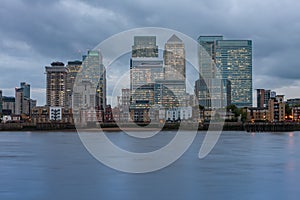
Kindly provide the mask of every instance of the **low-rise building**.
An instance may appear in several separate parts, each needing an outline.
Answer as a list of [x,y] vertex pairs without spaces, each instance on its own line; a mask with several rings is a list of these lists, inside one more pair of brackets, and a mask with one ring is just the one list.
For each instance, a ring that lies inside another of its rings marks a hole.
[[34,124],[41,123],[56,123],[54,122],[61,123],[68,123],[73,124],[74,122],[72,112],[72,111],[73,110],[60,107],[39,106],[32,108],[32,113],[31,115],[32,121]]
[[271,122],[280,122],[285,121],[285,108],[284,95],[276,95],[276,97],[274,98],[270,98],[269,102],[268,103],[268,107],[269,113],[268,120]]
[[293,107],[292,109],[292,113],[293,121],[300,122],[300,107]]
[[249,107],[251,108],[247,108],[247,121],[250,122],[257,122],[268,121],[269,111],[267,108],[259,107],[260,108],[254,107]]

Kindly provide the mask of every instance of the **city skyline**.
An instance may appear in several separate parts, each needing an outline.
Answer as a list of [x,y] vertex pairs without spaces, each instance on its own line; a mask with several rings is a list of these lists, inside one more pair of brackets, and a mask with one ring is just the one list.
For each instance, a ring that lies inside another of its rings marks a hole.
[[[223,36],[213,36],[209,35],[203,36],[199,35],[198,39],[198,43],[202,45],[203,49],[206,51],[208,56],[211,57],[212,61],[212,62],[216,62],[213,59],[216,59],[216,54],[220,56],[221,54],[215,51],[213,55],[211,55],[211,53],[212,49],[207,49],[207,48],[206,44],[200,42],[202,41],[199,38],[207,38],[206,41],[209,42],[214,40],[218,46],[220,42],[225,42],[225,49],[223,49],[226,50],[225,54],[227,58],[227,51],[232,51],[231,49],[236,46],[240,52],[239,48],[245,49],[244,48],[245,46],[243,45],[239,47],[240,43],[249,43],[250,41],[250,63],[252,59],[251,50],[252,52],[252,41],[250,40],[235,40],[225,38],[225,40]],[[74,75],[71,74],[77,71],[73,67],[79,67],[79,65],[83,64],[85,59],[89,56],[89,54],[98,51],[92,50],[88,50],[86,53],[81,55],[82,59],[71,60],[66,61],[67,64],[65,66],[64,62],[58,61],[54,61],[50,64],[52,65],[56,65],[56,63],[59,67],[61,64],[65,71],[69,66],[71,68],[67,70],[71,72],[71,73],[68,73],[68,76],[73,76],[75,77],[67,78],[71,80],[68,80],[68,81],[72,80],[75,81],[76,76],[76,72]],[[150,49],[150,51],[145,53],[145,55],[140,55],[137,57],[147,57],[146,54],[149,53],[151,54],[151,57],[157,57],[157,60],[161,60],[166,59],[165,54],[167,45],[169,41],[173,42],[175,36],[175,42],[182,42],[174,33],[169,39],[165,45],[164,49],[160,46],[155,46],[152,48],[156,48],[156,52],[155,49]],[[66,78],[64,86],[67,88],[65,94],[64,103],[60,103],[59,106],[63,106],[64,105],[68,107],[72,107],[71,102],[67,103],[67,102],[71,100],[67,95],[71,96],[73,88],[72,85],[75,83],[68,83]],[[44,104],[39,103],[36,105],[50,105],[48,97],[49,95],[47,91],[48,86],[49,82],[46,82],[44,95],[46,96],[46,103]],[[252,106],[255,107],[257,102],[257,95],[256,90],[259,88],[253,88],[252,95],[253,102]],[[149,43],[155,42],[156,38],[156,36],[138,35],[133,37],[142,39],[145,38],[149,38],[154,39],[153,41],[149,40]],[[200,74],[204,74],[205,76],[210,77],[210,75],[206,73],[212,73],[212,74],[216,73],[216,69],[210,69],[210,72],[206,71],[203,71],[200,66]],[[113,96],[110,96],[112,104],[112,106],[116,106],[117,101],[115,100]],[[217,63],[215,67],[220,68],[220,70],[222,65],[219,61],[219,63]],[[213,47],[216,51],[220,50],[219,51],[224,47]],[[168,70],[168,64],[163,63],[165,70]],[[192,94],[195,92],[191,91],[187,91],[187,94]],[[2,96],[9,97],[13,96],[12,94],[11,96],[4,94],[2,94]],[[140,50],[141,46],[138,46],[137,50]],[[151,51],[155,50],[153,55],[152,56]],[[186,77],[185,73],[185,69],[182,73],[184,72],[184,76],[182,77]],[[226,43],[228,43],[227,47],[231,47],[227,50]],[[248,56],[248,52],[244,55]],[[244,63],[244,59],[240,62]],[[189,72],[188,76],[193,74],[190,73]],[[204,65],[199,63],[199,66]],[[113,75],[109,77],[112,77],[116,75],[116,74]],[[109,85],[104,88],[110,87],[110,85]],[[119,60],[115,61],[113,62],[119,62]],[[46,70],[47,68],[51,69],[50,68],[46,66]],[[288,99],[294,99],[292,98],[285,98]],[[227,66],[225,66],[225,69],[227,69]],[[229,72],[225,72],[226,75]],[[224,76],[220,74],[219,74],[219,76]],[[287,93],[283,93],[284,96],[285,95]],[[232,104],[236,104],[233,101]],[[233,44],[232,48],[230,45]],[[101,51],[98,52],[101,54]],[[198,52],[201,54],[201,51]],[[20,80],[21,84],[23,83]],[[46,75],[46,79],[47,81],[47,77]],[[244,106],[240,106],[238,107],[242,107]],[[177,45],[179,44],[174,43]],[[107,105],[110,104],[109,102]],[[130,64],[127,65],[130,66]],[[103,64],[102,67],[104,67]],[[111,91],[108,92],[111,93]],[[24,81],[23,84],[25,83]],[[294,97],[297,98],[299,97]]]
[[[56,60],[66,61],[79,59],[82,54],[113,34],[133,28],[148,26],[164,27],[169,28],[185,33],[196,40],[199,35],[223,35],[227,38],[248,39],[253,40],[253,83],[253,90],[259,88],[269,88],[280,93],[285,92],[287,98],[296,98],[300,87],[299,72],[295,69],[299,67],[298,57],[299,53],[299,37],[297,33],[300,28],[298,24],[300,2],[294,1],[275,2],[271,1],[250,1],[244,2],[234,1],[224,2],[216,0],[212,1],[193,1],[172,3],[168,2],[135,2],[133,7],[132,2],[124,1],[120,2],[108,1],[101,2],[72,0],[56,1],[43,1],[43,3],[36,1],[9,1],[3,0],[1,8],[0,21],[1,27],[0,58],[0,73],[5,75],[0,82],[0,86],[5,96],[13,96],[13,89],[19,83],[12,78],[31,83],[33,99],[38,99],[39,104],[45,104],[44,86],[46,82],[45,77],[41,75],[44,71],[43,66]],[[48,12],[42,12],[46,6]],[[186,13],[184,17],[178,13]],[[14,73],[19,70],[23,73]],[[257,13],[264,13],[258,16]]]

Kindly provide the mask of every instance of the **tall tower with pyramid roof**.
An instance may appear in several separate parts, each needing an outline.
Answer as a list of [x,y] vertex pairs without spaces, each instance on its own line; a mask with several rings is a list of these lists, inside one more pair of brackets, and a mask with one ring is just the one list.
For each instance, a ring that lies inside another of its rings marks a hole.
[[165,107],[179,107],[183,106],[184,101],[183,100],[186,93],[186,72],[185,53],[185,49],[183,41],[177,36],[174,33],[168,40],[165,44],[164,49],[164,81],[157,81],[156,85],[158,89],[157,93],[163,94],[161,98],[162,99],[160,104]]
[[169,39],[165,45],[164,54],[165,74],[165,79],[168,80],[183,80],[185,81],[186,74],[185,69],[186,71],[185,58],[185,50],[183,41],[174,34],[169,38]]

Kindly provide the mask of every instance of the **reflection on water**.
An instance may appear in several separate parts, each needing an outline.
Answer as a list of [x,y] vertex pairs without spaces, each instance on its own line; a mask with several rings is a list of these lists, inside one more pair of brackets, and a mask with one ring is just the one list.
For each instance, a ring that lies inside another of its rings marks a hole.
[[[224,132],[214,149],[206,158],[199,160],[197,155],[205,134],[199,134],[189,150],[177,161],[172,165],[162,170],[147,174],[129,174],[118,172],[106,167],[93,158],[82,145],[76,133],[50,132],[35,133],[7,132],[0,132],[0,199],[105,199],[236,199],[298,199],[300,192],[298,188],[300,184],[300,132],[275,133]],[[121,147],[127,149],[144,152],[151,151],[168,143],[173,137],[175,133],[170,132],[153,137],[148,142],[130,138],[122,132],[108,135],[110,139]]]

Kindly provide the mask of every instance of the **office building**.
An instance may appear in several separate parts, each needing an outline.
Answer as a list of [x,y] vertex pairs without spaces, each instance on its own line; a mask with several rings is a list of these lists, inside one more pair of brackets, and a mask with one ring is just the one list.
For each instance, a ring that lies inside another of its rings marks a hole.
[[0,90],[0,115],[2,115],[3,104],[2,95],[2,90]]
[[195,93],[198,98],[198,103],[206,109],[223,108],[231,104],[231,83],[230,81],[226,79],[210,78],[199,78],[195,83]]
[[104,110],[106,106],[106,71],[104,66],[102,62],[102,56],[99,50],[89,50],[87,54],[83,59],[82,66],[82,70],[80,79],[85,80],[90,80],[92,85],[97,87],[96,92],[96,101],[95,99],[96,105],[96,109],[99,110],[104,111]]
[[64,63],[60,62],[55,62],[51,63],[51,66],[47,66],[45,67],[46,73],[46,106],[62,107],[66,106],[67,95],[66,91],[67,77],[67,70],[65,67]]
[[22,88],[15,88],[15,113],[16,115],[20,115],[24,113],[25,107],[24,89]]
[[132,57],[130,61],[130,90],[131,94],[130,111],[131,118],[136,122],[143,122],[151,120],[148,115],[150,107],[154,104],[154,90],[155,80],[164,80],[163,65],[163,60],[158,58],[158,47],[156,44],[156,36],[134,36],[134,44],[132,47]]
[[80,71],[81,73],[82,65],[82,61],[69,61],[66,67],[67,71],[67,75],[66,90],[66,99],[67,97],[66,103],[66,107],[71,108],[72,106],[72,96],[74,84],[76,80],[77,75]]
[[119,97],[118,110],[117,108],[113,110],[113,114],[115,119],[117,115],[119,119],[120,120],[115,120],[117,121],[124,122],[128,122],[130,119],[130,110],[129,112],[130,106],[130,101],[131,93],[129,88],[124,88],[123,87],[121,96]]
[[16,114],[15,113],[15,97],[9,97],[3,96],[2,99],[2,112],[5,113],[6,113],[6,115]]
[[215,57],[217,66],[221,73],[223,79],[228,79],[231,83],[231,103],[239,107],[252,107],[252,40],[217,40],[215,46]]
[[164,66],[165,80],[180,80],[185,82],[186,74],[186,73],[185,50],[183,41],[180,39],[174,34],[168,40],[165,44],[164,51]]
[[146,57],[158,57],[158,47],[156,44],[156,37],[154,36],[134,36],[134,44],[132,47],[132,57],[134,58],[141,57],[139,58]]
[[[217,74],[216,63],[216,41],[221,40],[223,40],[223,36],[199,36],[198,41],[200,45],[198,52],[199,52],[199,72],[201,77],[207,79],[212,78],[216,78]],[[218,76],[217,78],[222,78]]]
[[186,86],[186,66],[185,53],[185,49],[183,41],[174,34],[168,39],[169,40],[165,43],[164,50],[164,80],[157,80],[155,86],[155,103],[163,107],[171,108],[172,107],[180,107],[185,104]]
[[157,80],[164,80],[163,65],[163,60],[156,58],[131,58],[130,76],[130,80],[131,102],[131,108],[137,108],[146,109],[150,108],[150,106],[154,104],[154,85]]
[[199,56],[199,79],[195,83],[195,93],[198,98],[198,103],[206,109],[223,108],[231,104],[231,81],[226,78],[223,78],[221,71],[217,68],[216,63],[217,63],[216,56],[216,44],[218,40],[223,40],[223,36],[201,36],[198,38],[198,42],[200,45],[198,50]]
[[30,99],[30,84],[29,84],[25,82],[21,82],[20,85],[21,88],[23,88],[24,98]]
[[259,89],[255,90],[257,91],[257,107],[260,108],[268,108],[268,104],[269,100],[271,97],[271,90]]
[[156,80],[154,86],[154,104],[156,104],[160,107],[167,108],[179,107],[183,106],[186,102],[185,101],[186,89],[185,84],[185,80]]

